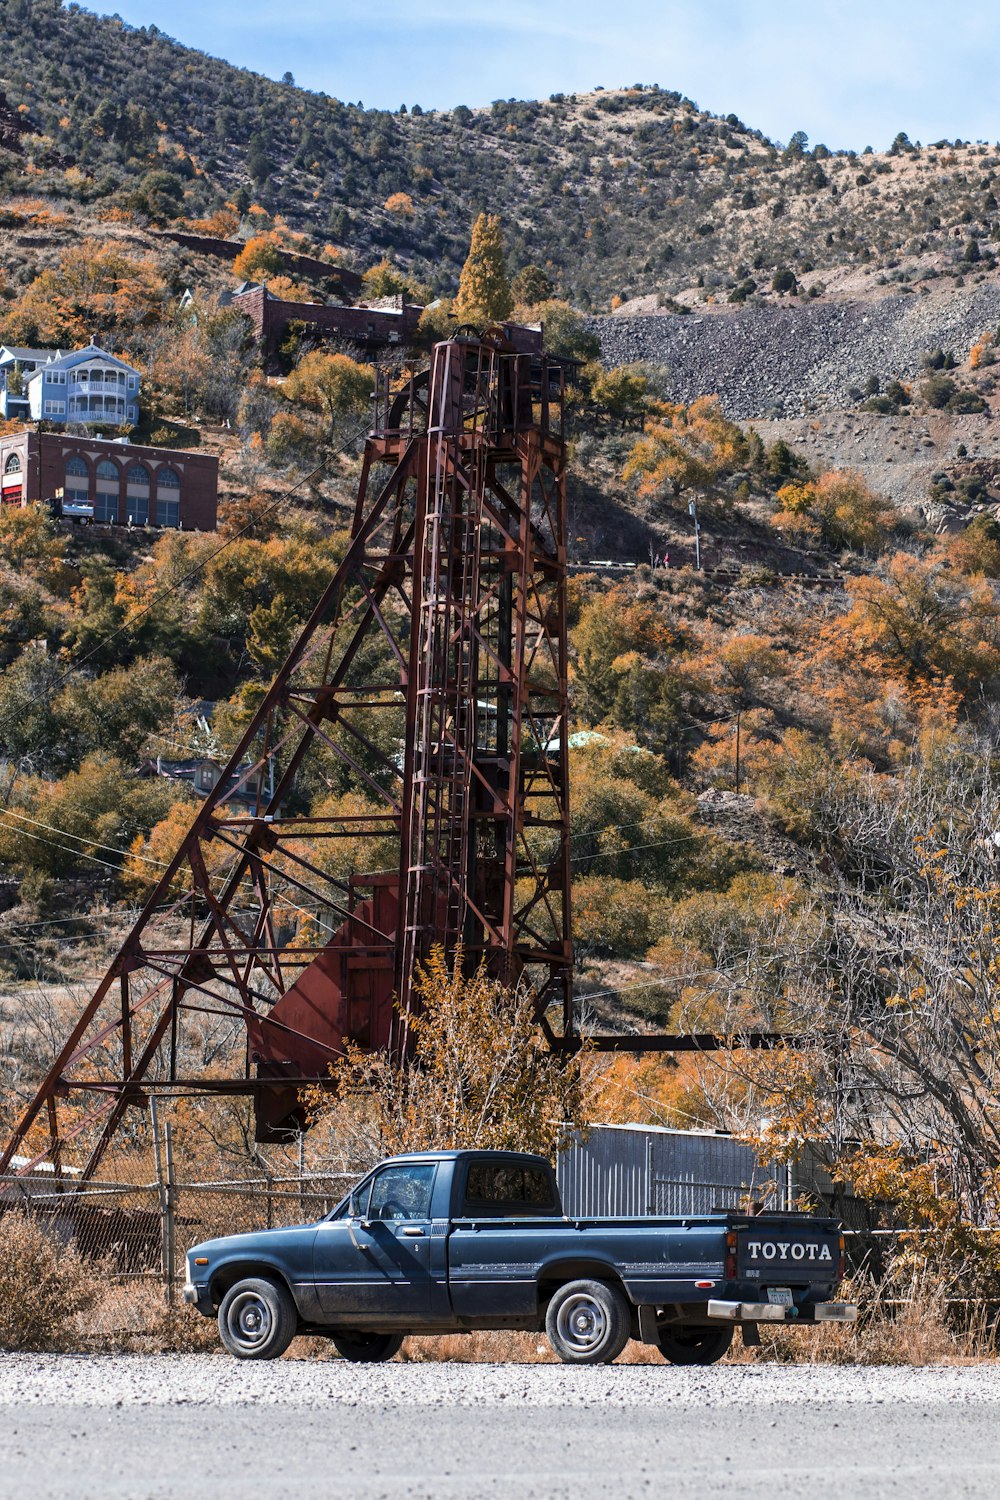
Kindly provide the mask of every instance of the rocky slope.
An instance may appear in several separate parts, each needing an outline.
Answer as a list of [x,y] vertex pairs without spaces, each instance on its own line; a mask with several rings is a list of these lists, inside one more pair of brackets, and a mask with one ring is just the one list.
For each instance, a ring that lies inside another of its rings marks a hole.
[[974,285],[941,285],[924,294],[892,295],[875,298],[799,300],[741,308],[710,307],[688,315],[616,315],[591,322],[601,341],[603,362],[610,366],[646,361],[666,367],[664,382],[672,398],[686,402],[705,392],[717,394],[726,412],[735,419],[786,416],[853,405],[850,391],[863,388],[872,376],[884,384],[895,378],[912,380],[920,374],[922,356],[938,347],[952,351],[961,362],[967,359],[971,345],[1000,322],[1000,284],[993,274]]

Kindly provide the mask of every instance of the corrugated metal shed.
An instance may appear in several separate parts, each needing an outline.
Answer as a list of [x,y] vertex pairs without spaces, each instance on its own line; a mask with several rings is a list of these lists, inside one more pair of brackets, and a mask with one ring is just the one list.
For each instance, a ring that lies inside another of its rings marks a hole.
[[794,1195],[789,1172],[783,1163],[761,1168],[750,1146],[728,1135],[637,1125],[595,1125],[557,1157],[556,1169],[565,1212],[571,1216],[626,1216],[652,1214],[684,1215],[745,1206],[749,1199],[760,1199],[767,1209],[785,1209]]

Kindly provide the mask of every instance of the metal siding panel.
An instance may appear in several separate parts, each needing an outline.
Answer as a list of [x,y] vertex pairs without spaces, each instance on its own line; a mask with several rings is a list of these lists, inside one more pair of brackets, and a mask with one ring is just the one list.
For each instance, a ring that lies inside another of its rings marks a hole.
[[[557,1159],[557,1174],[565,1212],[571,1217],[607,1216],[626,1217],[652,1213],[684,1215],[741,1206],[749,1195],[764,1196],[768,1207],[786,1208],[786,1173],[783,1165],[758,1166],[751,1146],[730,1137],[681,1132],[593,1126],[584,1142],[577,1140]],[[773,1184],[771,1192],[763,1194],[765,1184]]]

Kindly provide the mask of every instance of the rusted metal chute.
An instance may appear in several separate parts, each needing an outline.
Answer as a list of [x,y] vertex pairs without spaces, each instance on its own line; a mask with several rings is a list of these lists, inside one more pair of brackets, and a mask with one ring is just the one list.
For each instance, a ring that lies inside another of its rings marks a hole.
[[[380,378],[347,553],[232,756],[0,1157],[2,1173],[17,1152],[60,1169],[72,1159],[91,1177],[131,1107],[143,1105],[150,1091],[253,1095],[259,1140],[277,1139],[303,1125],[298,1091],[324,1077],[347,1038],[367,1048],[405,1048],[415,969],[435,944],[526,986],[552,1046],[575,1046],[571,983],[567,754],[566,528],[563,367],[536,353],[519,353],[502,328],[437,344],[427,375],[411,373],[401,391]],[[257,789],[249,812],[227,801],[235,781]],[[329,809],[304,814],[306,789],[329,789]],[[205,1031],[213,1031],[213,1066],[192,1066]],[[219,1032],[230,1044],[218,1060]]]

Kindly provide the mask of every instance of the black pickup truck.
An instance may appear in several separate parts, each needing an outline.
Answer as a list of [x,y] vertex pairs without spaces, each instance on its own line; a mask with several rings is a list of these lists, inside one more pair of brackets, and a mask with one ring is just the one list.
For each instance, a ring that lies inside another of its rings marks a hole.
[[298,1332],[327,1336],[346,1358],[372,1362],[393,1357],[407,1335],[436,1335],[482,1329],[545,1330],[556,1355],[568,1363],[606,1363],[615,1360],[631,1336],[653,1345],[673,1364],[710,1364],[724,1355],[739,1324],[746,1342],[754,1342],[760,1322],[794,1324],[855,1320],[855,1307],[832,1299],[843,1274],[844,1243],[839,1221],[804,1214],[723,1212],[679,1217],[565,1218],[553,1170],[544,1157],[506,1152],[450,1151],[394,1157],[372,1170],[328,1216],[317,1223],[225,1237],[197,1245],[188,1253],[185,1298],[206,1316],[217,1317],[223,1345],[237,1358],[276,1359]]

